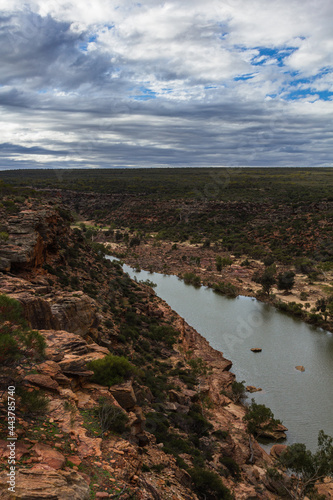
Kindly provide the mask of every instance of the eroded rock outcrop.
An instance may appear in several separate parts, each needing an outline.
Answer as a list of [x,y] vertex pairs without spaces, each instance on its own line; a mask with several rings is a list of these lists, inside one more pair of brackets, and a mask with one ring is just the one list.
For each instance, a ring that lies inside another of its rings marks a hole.
[[0,473],[0,484],[1,498],[4,500],[11,500],[14,498],[18,500],[25,500],[29,499],[40,500],[89,500],[89,486],[83,477],[78,473],[74,471],[56,470],[46,465],[37,465],[31,469],[19,469],[16,474],[16,484],[14,497],[8,488],[6,472]]
[[58,247],[58,238],[66,229],[64,225],[60,223],[60,218],[58,213],[54,210],[47,208],[43,208],[38,210],[27,209],[23,210],[17,215],[10,216],[4,228],[9,236],[7,241],[1,245],[0,252],[0,257],[2,258],[0,270],[9,270],[8,267],[18,269],[36,268],[44,263],[48,252],[55,252]]

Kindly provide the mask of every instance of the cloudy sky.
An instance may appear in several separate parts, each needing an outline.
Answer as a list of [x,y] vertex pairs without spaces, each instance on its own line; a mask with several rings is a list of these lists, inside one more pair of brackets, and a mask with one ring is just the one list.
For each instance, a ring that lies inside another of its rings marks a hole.
[[332,0],[177,0],[161,2],[157,0],[84,0],[74,3],[69,0],[0,0],[0,168],[104,167],[217,166],[333,166],[333,4]]

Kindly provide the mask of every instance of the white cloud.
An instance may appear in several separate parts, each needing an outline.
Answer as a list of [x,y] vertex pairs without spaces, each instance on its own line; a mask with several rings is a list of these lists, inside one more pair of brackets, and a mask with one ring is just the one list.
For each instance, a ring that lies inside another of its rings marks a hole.
[[[14,145],[3,148],[11,155],[16,144],[15,162],[46,158],[49,163],[86,161],[88,165],[105,166],[114,160],[119,164],[203,164],[255,164],[290,164],[292,156],[285,148],[293,139],[302,143],[294,162],[298,164],[300,156],[312,165],[322,164],[322,157],[330,158],[332,121],[332,101],[328,100],[328,92],[332,92],[332,73],[333,33],[331,27],[333,5],[330,0],[276,0],[272,3],[265,0],[205,0],[144,1],[82,0],[76,3],[65,0],[0,0],[1,20],[0,40],[1,46],[0,102],[4,123],[12,126],[3,128],[2,142]],[[310,133],[312,125],[323,134],[323,141]],[[32,146],[43,149],[33,154],[23,150]],[[327,155],[318,155],[318,144]]]

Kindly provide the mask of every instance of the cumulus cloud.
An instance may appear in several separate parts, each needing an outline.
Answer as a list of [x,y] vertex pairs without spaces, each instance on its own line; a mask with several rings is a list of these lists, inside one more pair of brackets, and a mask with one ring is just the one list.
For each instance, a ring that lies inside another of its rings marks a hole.
[[0,5],[0,93],[1,125],[0,168],[55,166],[192,166],[307,166],[332,165],[332,72],[333,34],[331,28],[333,5],[329,0],[279,0],[275,2],[239,0],[177,0],[162,2],[148,0],[140,3],[124,0],[119,4],[109,0],[84,0],[75,4],[64,0],[28,0],[24,5],[18,0],[1,0]]

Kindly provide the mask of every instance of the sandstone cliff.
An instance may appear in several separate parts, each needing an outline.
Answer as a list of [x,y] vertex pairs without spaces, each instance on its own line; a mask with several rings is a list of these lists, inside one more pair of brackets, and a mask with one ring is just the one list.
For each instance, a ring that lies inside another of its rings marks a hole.
[[[32,364],[27,362],[2,369],[2,382],[8,374],[28,393],[42,392],[48,400],[47,415],[26,415],[20,411],[20,395],[17,402],[17,485],[14,497],[7,491],[6,464],[8,453],[6,442],[5,407],[2,406],[0,444],[2,463],[0,477],[1,498],[24,498],[81,499],[95,498],[180,499],[200,499],[203,491],[193,472],[203,470],[216,475],[224,489],[223,498],[249,499],[267,499],[280,498],[279,488],[266,477],[266,469],[273,461],[254,440],[250,445],[243,418],[246,410],[226,396],[235,377],[230,371],[231,363],[215,350],[164,302],[156,297],[152,289],[129,279],[116,264],[104,261],[99,248],[92,249],[78,232],[70,232],[66,222],[52,206],[24,208],[4,222],[10,239],[0,249],[3,266],[0,276],[0,292],[18,300],[22,304],[25,317],[32,328],[39,330],[46,343],[44,360]],[[88,366],[90,361],[104,358],[110,353],[127,358],[135,368],[131,376],[122,383],[104,386],[92,381],[93,372]],[[127,423],[124,432],[103,431],[97,416],[101,403],[101,398],[123,415]],[[207,486],[207,498],[222,498],[211,492]],[[194,370],[192,360],[198,361],[201,368]]]

